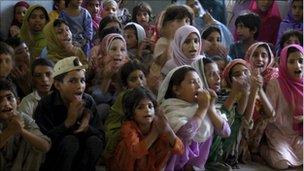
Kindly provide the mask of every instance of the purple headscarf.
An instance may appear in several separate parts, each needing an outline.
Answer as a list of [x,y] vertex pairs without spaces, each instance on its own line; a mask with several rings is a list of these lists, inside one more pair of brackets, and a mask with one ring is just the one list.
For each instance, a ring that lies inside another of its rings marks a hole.
[[[201,44],[201,37],[199,32],[194,26],[186,25],[181,27],[175,32],[175,34],[174,39],[171,44],[171,45],[173,52],[173,59],[177,66],[186,65],[191,65],[192,63],[193,62],[200,58]],[[196,57],[192,58],[188,58],[187,55],[186,57],[182,51],[182,46],[185,41],[187,38],[191,33],[196,33],[199,39],[199,48],[197,52]]]

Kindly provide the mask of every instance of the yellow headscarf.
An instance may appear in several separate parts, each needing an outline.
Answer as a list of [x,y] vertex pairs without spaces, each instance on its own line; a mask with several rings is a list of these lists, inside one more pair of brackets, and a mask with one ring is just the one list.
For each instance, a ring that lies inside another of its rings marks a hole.
[[72,51],[75,53],[68,52],[63,48],[58,39],[56,35],[54,24],[54,23],[56,20],[50,22],[44,27],[43,31],[45,38],[47,41],[48,58],[54,62],[55,63],[60,60],[66,57],[73,56],[77,56],[80,60],[83,63],[87,63],[85,54],[84,53],[81,48],[73,46],[75,50]]
[[25,41],[29,48],[31,56],[31,62],[38,57],[39,57],[40,54],[42,49],[46,46],[46,41],[44,38],[42,31],[37,33],[33,34],[30,29],[28,20],[33,11],[38,8],[42,10],[46,16],[46,22],[49,22],[49,18],[48,14],[46,10],[43,6],[39,5],[33,5],[28,9],[24,17],[23,23],[21,27],[20,34],[21,39],[24,41]]

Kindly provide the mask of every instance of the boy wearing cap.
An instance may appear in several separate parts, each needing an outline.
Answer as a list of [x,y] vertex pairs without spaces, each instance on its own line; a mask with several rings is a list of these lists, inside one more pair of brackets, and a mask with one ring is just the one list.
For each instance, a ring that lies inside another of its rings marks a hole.
[[38,127],[32,118],[27,115],[17,111],[17,107],[16,92],[11,82],[5,79],[1,79],[0,82],[0,170],[29,170],[38,171],[43,158],[43,154],[47,152],[50,148],[50,139],[41,133]]
[[81,64],[77,57],[67,57],[57,62],[54,68],[54,74],[53,72],[55,90],[49,95],[41,99],[33,116],[41,130],[44,133],[50,137],[52,141],[52,146],[49,152],[47,153],[45,162],[42,167],[42,170],[63,170],[67,171],[72,170],[95,170],[95,165],[103,149],[103,132],[99,129],[101,123],[96,111],[96,106],[92,97],[84,92],[86,83],[85,82],[85,70],[87,66]]

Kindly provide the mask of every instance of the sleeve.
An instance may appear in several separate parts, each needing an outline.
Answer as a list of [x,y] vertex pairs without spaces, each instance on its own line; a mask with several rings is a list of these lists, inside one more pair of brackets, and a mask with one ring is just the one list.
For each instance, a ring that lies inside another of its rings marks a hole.
[[122,127],[121,131],[122,141],[121,143],[123,143],[124,147],[120,146],[118,147],[122,148],[126,148],[126,150],[125,150],[131,158],[137,159],[141,158],[149,153],[148,148],[144,141],[141,141],[138,134],[137,130],[133,127],[131,122],[125,122]]
[[30,109],[30,105],[31,106],[27,98],[26,98],[27,96],[23,98],[18,107],[18,111],[22,113],[29,115],[27,116],[32,116],[33,114],[33,110]]
[[91,16],[87,10],[86,9],[84,14],[85,16],[84,24],[85,36],[85,38],[90,41],[91,41],[93,37],[93,29],[92,20]]
[[63,138],[65,136],[72,133],[73,132],[69,129],[65,127],[64,122],[62,124],[58,125],[56,125],[56,127],[51,118],[51,112],[47,107],[46,109],[47,104],[43,104],[43,103],[44,102],[40,101],[35,111],[33,116],[42,133],[50,137],[53,142],[57,142]]
[[225,138],[230,136],[231,132],[230,126],[229,125],[227,121],[223,119],[223,124],[221,129],[220,130],[216,129],[215,128],[216,133],[222,137],[226,137]]
[[192,118],[193,119],[188,120],[188,122],[179,129],[176,134],[184,144],[185,145],[186,145],[190,144],[195,135],[196,134],[199,127],[198,123]]
[[278,84],[277,80],[273,80],[269,81],[266,87],[266,94],[268,97],[269,101],[273,107],[275,111],[277,111],[279,100],[278,93],[278,89],[276,85],[277,84]]

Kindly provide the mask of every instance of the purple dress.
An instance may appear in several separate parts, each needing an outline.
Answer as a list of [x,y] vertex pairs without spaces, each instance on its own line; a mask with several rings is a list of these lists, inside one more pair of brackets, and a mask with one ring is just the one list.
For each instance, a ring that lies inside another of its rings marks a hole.
[[[168,171],[174,171],[183,170],[183,169],[187,163],[188,164],[200,168],[204,168],[204,166],[208,158],[209,154],[210,147],[212,143],[212,138],[214,137],[210,136],[205,142],[199,143],[194,141],[193,139],[198,130],[199,126],[197,122],[193,119],[190,119],[187,123],[180,128],[176,134],[182,141],[184,144],[185,151],[183,155],[172,155],[168,162],[165,170]],[[227,122],[225,121],[221,130],[215,130],[218,134],[225,137],[230,135],[230,128]]]

